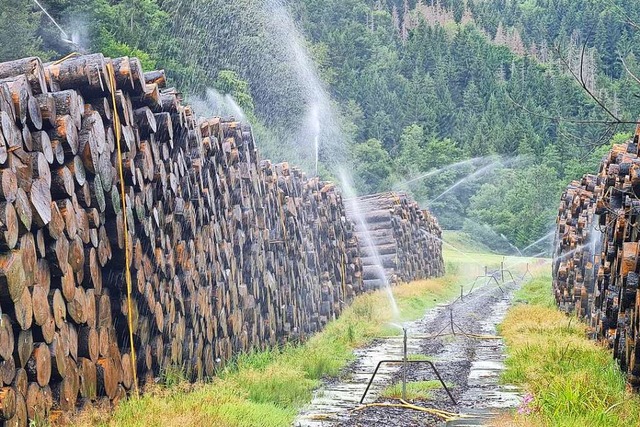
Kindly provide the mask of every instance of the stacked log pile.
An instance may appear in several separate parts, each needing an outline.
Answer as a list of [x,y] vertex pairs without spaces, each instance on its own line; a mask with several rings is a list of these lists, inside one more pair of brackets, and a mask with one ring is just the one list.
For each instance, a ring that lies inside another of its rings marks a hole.
[[599,175],[603,197],[597,200],[597,212],[600,216],[599,224],[605,230],[601,248],[602,254],[596,281],[597,294],[594,306],[598,313],[593,320],[599,338],[606,340],[613,349],[613,355],[618,361],[623,371],[627,372],[629,382],[635,387],[640,386],[640,349],[638,332],[640,308],[640,302],[637,298],[638,278],[638,243],[640,239],[637,222],[640,211],[640,201],[638,197],[640,186],[640,160],[638,156],[638,140],[640,133],[640,126],[633,140],[628,143],[614,146],[602,162]]
[[[609,344],[614,356],[627,376],[629,383],[635,388],[640,387],[640,298],[638,291],[640,266],[638,262],[640,239],[640,160],[638,153],[640,125],[633,139],[624,144],[615,145],[603,160],[597,177],[585,177],[582,188],[575,190],[573,198],[581,198],[582,207],[592,218],[582,218],[582,227],[586,228],[586,222],[593,221],[592,235],[601,235],[601,244],[596,244],[594,276],[584,276],[581,296],[586,291],[589,306],[586,310],[587,319],[592,325],[595,337]],[[587,258],[582,257],[564,270],[558,269],[554,279],[562,282],[561,276],[579,275],[589,267]],[[574,235],[575,241],[586,240],[583,232],[575,231],[579,226],[572,229],[559,223],[559,234]],[[571,214],[566,213],[569,204],[562,203],[560,216],[574,216],[573,207]],[[591,196],[584,192],[592,192]]]
[[403,192],[388,192],[356,198],[347,203],[347,215],[356,224],[356,235],[361,244],[363,271],[363,282],[366,289],[376,289],[386,285],[385,280],[389,283],[404,282],[432,277],[438,277],[444,274],[444,264],[442,256],[441,230],[435,217],[426,210],[421,210],[416,202]]
[[562,195],[557,220],[557,232],[555,238],[555,244],[553,270],[553,286],[556,302],[563,311],[574,312],[582,318],[590,318],[590,308],[593,304],[594,274],[598,260],[601,232],[595,226],[595,202],[601,188],[597,186],[597,177],[593,175],[585,175],[581,180],[571,182]]
[[[96,53],[45,65],[35,57],[0,64],[0,370],[0,418],[8,425],[26,425],[28,420],[42,420],[101,398],[119,401],[134,385],[134,372],[143,384],[171,365],[185,368],[194,379],[214,375],[218,363],[251,348],[263,348],[292,338],[302,339],[339,314],[346,303],[363,288],[358,241],[351,222],[347,221],[340,193],[331,184],[307,178],[298,169],[259,161],[250,129],[232,120],[198,120],[189,106],[181,105],[177,90],[167,87],[163,71],[144,73],[137,58],[108,59]],[[131,265],[132,292],[130,305],[123,273],[127,262]],[[123,181],[120,177],[118,154],[122,155]],[[129,340],[132,332],[136,363]],[[124,206],[119,189],[124,184]],[[117,149],[120,134],[121,154]]]

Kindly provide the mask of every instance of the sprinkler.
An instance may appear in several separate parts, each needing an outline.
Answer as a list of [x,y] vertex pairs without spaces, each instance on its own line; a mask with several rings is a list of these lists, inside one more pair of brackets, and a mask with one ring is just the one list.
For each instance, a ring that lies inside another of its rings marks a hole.
[[60,40],[68,45],[76,51],[80,53],[87,53],[79,46],[77,42],[73,41],[74,36],[69,36],[68,34],[60,25],[49,13],[44,7],[38,0],[32,0],[49,19],[53,24],[60,32]]
[[369,390],[377,374],[380,367],[384,364],[400,364],[402,367],[402,400],[406,402],[407,368],[409,364],[417,365],[420,364],[424,364],[428,365],[436,376],[438,380],[454,405],[458,405],[457,404],[452,394],[442,378],[434,363],[428,360],[414,360],[410,361],[408,360],[407,331],[407,327],[402,327],[403,333],[403,356],[402,360],[381,360],[377,365],[360,400],[360,404],[363,404]]

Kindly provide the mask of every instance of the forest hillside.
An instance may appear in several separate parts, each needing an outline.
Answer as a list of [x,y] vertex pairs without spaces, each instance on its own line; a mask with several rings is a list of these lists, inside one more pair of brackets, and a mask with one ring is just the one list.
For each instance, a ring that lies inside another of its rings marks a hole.
[[[303,164],[308,172],[333,178],[340,166],[351,168],[360,194],[402,188],[435,212],[444,228],[465,230],[501,249],[524,248],[541,239],[540,246],[529,248],[531,254],[548,246],[543,238],[552,230],[559,196],[564,183],[594,169],[612,141],[626,138],[640,109],[636,76],[640,75],[640,3],[621,0],[457,0],[430,1],[384,0],[302,0],[286,3],[273,0],[133,0],[41,1],[44,7],[61,28],[57,28],[35,3],[13,0],[0,0],[0,62],[33,54],[54,60],[74,50],[99,51],[109,56],[131,55],[141,58],[146,69],[164,68],[186,97],[203,111],[242,116],[253,124],[261,151],[269,157]],[[320,164],[315,165],[315,141]]]

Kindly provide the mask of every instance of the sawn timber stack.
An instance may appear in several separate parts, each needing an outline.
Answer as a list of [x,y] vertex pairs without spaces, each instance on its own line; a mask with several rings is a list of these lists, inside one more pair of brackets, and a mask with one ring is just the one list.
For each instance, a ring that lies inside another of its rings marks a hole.
[[388,192],[346,200],[347,215],[355,223],[356,233],[361,246],[364,285],[366,289],[376,289],[389,284],[442,276],[444,272],[444,264],[442,256],[442,232],[435,217],[427,210],[421,210],[416,202],[403,192]]
[[[360,245],[335,185],[310,177],[285,163],[275,165],[259,159],[250,128],[232,119],[198,119],[190,107],[181,104],[178,90],[167,87],[163,71],[144,73],[137,58],[110,59],[94,53],[47,64],[34,57],[0,64],[0,363],[0,419],[7,425],[25,426],[29,420],[45,420],[101,398],[117,403],[134,387],[134,371],[142,385],[172,365],[181,368],[194,380],[214,375],[219,365],[241,351],[261,349],[291,340],[303,340],[340,314],[345,305],[364,288]],[[126,208],[121,203],[117,134],[121,136]],[[130,311],[123,276],[127,256],[133,281]],[[128,225],[130,248],[125,252],[124,217]],[[129,330],[132,334],[137,364],[133,364]]]

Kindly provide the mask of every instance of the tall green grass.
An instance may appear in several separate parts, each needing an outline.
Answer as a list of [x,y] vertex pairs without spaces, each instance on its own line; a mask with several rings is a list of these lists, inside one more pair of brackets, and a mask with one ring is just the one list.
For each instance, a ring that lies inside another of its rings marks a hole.
[[508,356],[503,381],[521,386],[534,396],[534,401],[521,411],[528,414],[514,415],[513,425],[535,425],[576,427],[640,426],[640,399],[626,390],[624,376],[615,363],[607,349],[587,339],[585,324],[557,310],[552,296],[550,272],[548,270],[525,285],[515,297],[521,303],[510,310],[500,328],[501,333],[506,338]]
[[[432,391],[443,387],[440,382],[436,380],[431,380],[429,381],[419,381],[407,382],[406,387],[406,398],[410,400],[418,400],[416,399],[424,400],[429,399],[432,395]],[[384,389],[381,394],[384,397],[396,399],[402,398],[402,383],[396,383]]]

